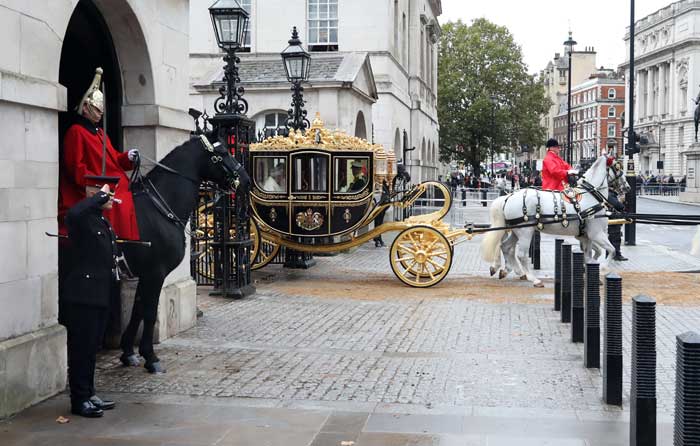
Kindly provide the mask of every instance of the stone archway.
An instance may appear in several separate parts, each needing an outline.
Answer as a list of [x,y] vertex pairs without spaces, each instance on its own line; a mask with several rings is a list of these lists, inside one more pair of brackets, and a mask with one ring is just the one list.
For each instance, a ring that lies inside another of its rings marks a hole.
[[356,117],[355,132],[355,136],[363,139],[367,139],[367,129],[364,115],[362,111],[359,111]]

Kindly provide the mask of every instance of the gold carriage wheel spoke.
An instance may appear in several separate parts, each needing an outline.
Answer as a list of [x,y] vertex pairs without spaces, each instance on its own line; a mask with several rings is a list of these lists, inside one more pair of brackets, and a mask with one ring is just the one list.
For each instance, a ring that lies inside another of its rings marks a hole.
[[[426,271],[429,275],[431,279],[431,280],[435,280],[435,276],[433,272],[431,272],[429,268],[428,268],[426,264],[423,264],[423,267],[424,265]],[[429,258],[428,261],[432,263]]]
[[417,261],[414,260],[412,264],[401,273],[401,275],[405,277],[406,275],[417,262]]
[[416,278],[416,280],[419,284],[421,281],[422,273],[423,273],[425,266],[425,264],[420,264],[420,268],[419,270],[415,272]]
[[435,256],[447,256],[447,251],[442,250],[444,251],[434,252],[430,252],[430,255]]
[[412,255],[415,256],[416,252],[416,250],[410,247],[405,246],[400,244],[397,245],[397,250],[403,250],[404,252]]
[[427,250],[425,251],[430,251],[435,245],[437,243],[440,241],[439,238],[436,237],[425,249]]
[[419,246],[419,241],[416,241],[413,236],[414,235],[413,232],[409,232],[407,235],[413,245],[414,248],[418,248]]
[[436,269],[435,273],[436,272],[441,272],[445,269],[444,265],[441,265],[433,260],[429,258],[428,257],[427,262],[433,265]]
[[407,257],[397,258],[396,261],[403,262],[410,260],[416,259],[415,258],[415,256],[410,256],[412,257]]

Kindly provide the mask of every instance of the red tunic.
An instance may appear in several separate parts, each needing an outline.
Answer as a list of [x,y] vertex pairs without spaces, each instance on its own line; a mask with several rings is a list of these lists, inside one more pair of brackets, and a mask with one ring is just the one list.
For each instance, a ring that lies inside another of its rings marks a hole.
[[542,178],[542,189],[549,190],[562,190],[566,185],[567,175],[567,171],[573,168],[565,161],[552,151],[548,151],[543,163]]
[[[58,212],[59,234],[68,235],[64,220],[67,210],[85,197],[85,175],[102,175],[102,129],[98,129],[85,119],[81,119],[78,124],[73,124],[68,130],[64,138],[63,158],[60,166]],[[139,235],[132,194],[128,189],[129,181],[125,171],[133,169],[133,164],[128,158],[128,154],[116,151],[107,136],[106,151],[106,167],[105,176],[121,177],[114,191],[117,198],[123,201],[119,204],[115,203],[112,210],[103,210],[104,215],[110,222],[117,236],[123,239],[138,240]]]

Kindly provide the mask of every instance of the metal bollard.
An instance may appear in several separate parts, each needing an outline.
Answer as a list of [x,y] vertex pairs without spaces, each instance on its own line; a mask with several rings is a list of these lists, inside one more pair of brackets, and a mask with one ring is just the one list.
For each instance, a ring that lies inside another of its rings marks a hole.
[[561,248],[563,243],[563,239],[555,239],[555,248],[554,287],[554,311],[561,311],[561,264]]
[[579,343],[584,341],[584,295],[585,279],[584,256],[583,251],[577,250],[572,253],[571,303],[571,341],[575,343]]
[[533,236],[533,257],[532,255],[534,270],[541,270],[540,248],[541,238],[541,233],[536,230]]
[[566,323],[571,322],[571,258],[572,246],[569,244],[563,244],[561,252],[561,264],[560,268],[561,282],[560,288],[561,300],[561,322]]
[[631,388],[630,397],[631,401],[630,418],[630,444],[634,446],[656,446],[656,354],[655,331],[655,302],[652,298],[640,295],[633,298]]
[[585,325],[584,336],[584,366],[587,368],[600,368],[600,279],[599,274],[600,266],[596,263],[590,263],[586,265],[585,307],[584,314]]
[[700,425],[698,421],[700,406],[700,334],[692,332],[687,332],[677,337],[676,386],[674,428],[674,446],[700,444]]
[[614,273],[606,275],[605,292],[604,341],[603,376],[603,399],[606,404],[622,406],[623,367],[622,342],[622,280],[620,276]]

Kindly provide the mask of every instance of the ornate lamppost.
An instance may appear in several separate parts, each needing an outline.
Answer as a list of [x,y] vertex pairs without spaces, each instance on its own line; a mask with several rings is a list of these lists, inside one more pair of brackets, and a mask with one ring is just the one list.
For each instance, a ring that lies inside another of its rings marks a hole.
[[495,113],[498,106],[498,97],[495,95],[491,95],[490,99],[492,103],[491,124],[491,139],[490,143],[491,159],[491,170],[490,168],[492,178],[496,177],[495,176],[494,169],[494,151],[495,123]]
[[567,47],[568,63],[568,94],[567,117],[567,162],[572,163],[573,153],[571,144],[572,138],[571,111],[572,69],[573,46],[577,44],[577,42],[573,40],[571,31],[569,31],[569,39],[563,43]]
[[[248,102],[242,98],[244,90],[240,83],[238,67],[240,60],[235,54],[243,44],[249,20],[249,14],[237,0],[218,0],[209,9],[218,46],[225,52],[224,58],[225,62],[223,84],[219,90],[220,97],[216,99],[214,106],[216,114],[209,121],[217,132],[219,139],[243,166],[247,166],[248,146],[254,131],[254,122],[247,118]],[[239,298],[255,293],[255,288],[252,284],[250,274],[252,243],[250,236],[249,191],[240,185],[234,194],[223,193],[216,202],[214,213],[214,244],[216,263],[216,283],[218,290],[213,293],[229,297]]]
[[303,93],[304,89],[301,82],[307,82],[309,75],[311,57],[304,49],[301,45],[298,33],[297,28],[293,27],[291,39],[288,42],[289,46],[281,53],[288,81],[291,83],[292,99],[291,107],[288,111],[288,119],[286,123],[287,128],[304,132],[311,125],[307,117],[307,111],[303,108],[305,104]]
[[[292,99],[291,107],[288,111],[288,118],[286,122],[286,129],[304,132],[311,126],[307,117],[307,112],[304,108],[305,104],[303,93],[304,89],[302,83],[308,81],[311,56],[302,47],[297,28],[293,27],[291,38],[288,42],[289,46],[281,52],[287,79],[291,83]],[[284,268],[307,269],[317,264],[311,253],[303,253],[287,248],[285,254]],[[298,240],[303,243],[304,239]]]

